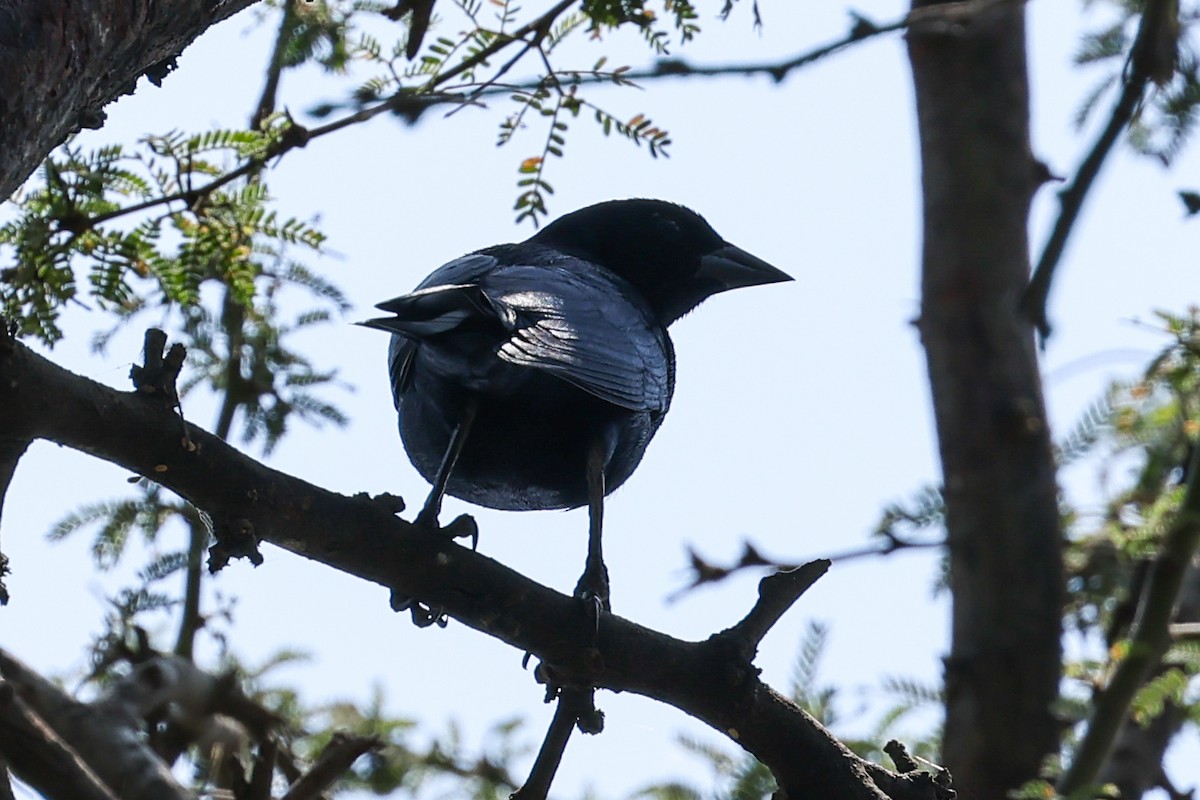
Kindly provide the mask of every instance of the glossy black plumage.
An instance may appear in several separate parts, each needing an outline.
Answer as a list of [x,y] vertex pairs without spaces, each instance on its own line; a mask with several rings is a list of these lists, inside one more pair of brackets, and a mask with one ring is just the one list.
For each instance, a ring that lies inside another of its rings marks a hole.
[[514,510],[576,507],[589,501],[586,460],[594,447],[603,461],[604,493],[612,492],[632,474],[670,405],[674,384],[674,353],[666,327],[708,296],[730,288],[789,280],[786,274],[723,241],[701,217],[680,206],[652,199],[601,203],[564,216],[524,242],[491,247],[452,261],[432,273],[413,291],[377,306],[392,315],[364,323],[394,333],[388,358],[405,449],[419,472],[432,482],[469,403],[477,410],[459,456],[448,476],[447,493],[478,505]]

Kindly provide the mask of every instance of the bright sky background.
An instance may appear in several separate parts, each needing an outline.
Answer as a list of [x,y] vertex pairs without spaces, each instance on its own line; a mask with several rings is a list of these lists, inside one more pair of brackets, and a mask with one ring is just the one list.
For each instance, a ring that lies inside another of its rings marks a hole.
[[[563,160],[551,164],[552,215],[615,197],[652,196],[681,202],[701,212],[725,238],[793,274],[796,282],[719,295],[673,327],[679,381],[671,413],[636,475],[608,501],[605,543],[616,613],[677,636],[699,639],[738,620],[754,602],[756,576],[746,575],[667,604],[666,597],[685,582],[688,545],[716,561],[734,559],[747,539],[777,559],[800,560],[864,545],[883,505],[938,479],[923,354],[911,321],[918,312],[918,172],[911,81],[902,38],[892,34],[795,73],[781,86],[761,77],[659,81],[638,90],[594,89],[587,96],[621,118],[644,112],[674,135],[669,159],[655,159],[620,139],[605,140],[588,118],[574,122]],[[338,365],[356,392],[330,395],[353,419],[346,430],[296,428],[270,461],[274,466],[336,491],[400,492],[417,508],[428,488],[407,462],[398,437],[385,369],[386,336],[348,324],[369,314],[372,304],[407,291],[433,268],[465,252],[532,233],[512,223],[517,163],[541,151],[541,128],[497,151],[496,126],[509,108],[499,99],[490,109],[429,116],[413,129],[383,117],[291,153],[267,181],[285,213],[319,220],[329,251],[317,264],[353,300],[355,312],[307,339],[317,366]],[[284,646],[309,648],[315,660],[278,675],[302,687],[308,702],[367,697],[383,686],[389,709],[439,733],[453,719],[473,745],[493,722],[523,716],[532,755],[551,713],[517,652],[453,622],[447,630],[418,630],[389,610],[387,592],[267,545],[262,567],[236,562],[208,585],[237,599],[231,647],[253,665]],[[1197,224],[1185,221],[1175,190],[1200,185],[1194,147],[1172,172],[1122,149],[1097,183],[1066,254],[1050,308],[1056,331],[1043,357],[1054,430],[1063,433],[1112,378],[1133,376],[1163,340],[1130,321],[1200,301],[1195,261]],[[884,675],[936,682],[947,645],[946,604],[932,597],[939,556],[923,552],[835,565],[766,638],[758,661],[769,683],[786,690],[798,640],[811,619],[834,625],[822,674],[840,688],[845,732],[863,733],[889,701],[877,687]],[[91,568],[86,535],[55,546],[43,539],[49,525],[80,503],[125,494],[127,472],[41,442],[23,459],[4,511],[3,546],[12,563],[11,604],[0,612],[0,644],[47,674],[80,675],[84,642],[100,632],[105,596],[130,583],[129,568],[98,576]],[[86,146],[132,141],[144,133],[243,125],[259,92],[269,34],[252,28],[253,9],[219,26],[186,51],[160,90],[142,81],[136,94],[110,106],[107,127],[79,139]],[[706,785],[705,767],[673,742],[679,734],[728,743],[674,710],[638,697],[601,694],[608,727],[602,736],[573,738],[555,792],[576,797],[587,787],[611,797],[680,775]],[[1069,64],[1082,24],[1077,3],[1035,0],[1028,5],[1035,151],[1056,174],[1069,175],[1094,136],[1071,127],[1076,105],[1099,76]],[[699,64],[782,59],[843,35],[849,24],[844,5],[760,0],[766,28],[756,33],[745,0],[727,24],[713,18],[721,4],[707,0],[699,41],[674,52]],[[510,513],[471,509],[482,528],[481,551],[563,592],[573,588],[585,554],[586,511]],[[103,358],[88,352],[90,332],[108,321],[75,310],[53,359],[82,374],[123,389],[141,334],[118,339]],[[345,84],[309,72],[285,75],[282,99],[297,116],[317,100],[342,97]],[[635,33],[578,47],[581,68],[607,52],[611,64],[647,65],[651,57]],[[1036,198],[1032,242],[1039,249],[1057,207],[1051,186]],[[882,24],[904,14],[900,0],[863,0],[854,8]],[[1174,757],[1172,778],[1183,787],[1200,782],[1200,757]],[[1074,497],[1095,497],[1097,474],[1086,468],[1063,476]],[[199,397],[184,406],[192,422],[211,427],[216,409]],[[468,507],[448,499],[446,520]],[[161,547],[179,548],[178,532]]]

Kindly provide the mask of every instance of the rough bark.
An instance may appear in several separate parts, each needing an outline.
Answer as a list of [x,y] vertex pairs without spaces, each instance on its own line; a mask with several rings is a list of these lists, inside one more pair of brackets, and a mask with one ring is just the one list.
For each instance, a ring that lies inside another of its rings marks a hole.
[[418,529],[393,515],[394,498],[385,502],[333,493],[266,467],[201,429],[184,425],[160,396],[116,391],[59,368],[22,345],[0,337],[0,441],[44,438],[117,464],[168,487],[211,515],[220,550],[243,548],[249,553],[263,540],[430,604],[469,626],[541,658],[560,684],[633,692],[675,706],[732,739],[771,768],[790,800],[845,798],[944,798],[927,773],[894,774],[851,753],[805,712],[762,682],[751,662],[758,641],[780,612],[778,594],[764,585],[759,602],[743,622],[702,642],[681,641],[610,614],[602,614],[598,633],[584,606],[436,533]]
[[[952,644],[945,671],[947,697],[944,759],[962,796],[980,800],[998,799],[1035,775],[1044,756],[1057,748],[1059,729],[1050,707],[1058,692],[1061,656],[1062,565],[1054,467],[1031,326],[1017,310],[1029,273],[1027,211],[1040,174],[1030,148],[1023,2],[976,2],[951,24],[914,27],[907,38],[915,83],[921,150],[924,206],[922,304],[919,329],[926,352],[943,470],[953,599]],[[943,4],[917,1],[913,17],[941,9]]]
[[212,25],[253,4],[254,0],[100,0],[84,3],[61,0],[0,0],[0,154],[0,198],[7,198],[39,164],[45,155],[75,130],[100,127],[104,119],[103,107],[118,96],[132,92],[139,77],[145,75],[157,84],[172,67],[175,56]]

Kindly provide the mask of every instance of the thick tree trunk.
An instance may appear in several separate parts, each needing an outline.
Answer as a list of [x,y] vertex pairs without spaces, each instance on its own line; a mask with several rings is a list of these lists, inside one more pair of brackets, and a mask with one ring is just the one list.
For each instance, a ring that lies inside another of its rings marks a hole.
[[104,106],[120,95],[132,92],[143,73],[159,82],[175,56],[212,25],[253,4],[256,0],[99,0],[83,3],[60,0],[0,0],[0,154],[0,200],[8,197],[38,165],[45,155],[75,130],[102,126]]
[[1031,326],[1018,312],[1018,301],[1029,276],[1027,216],[1038,173],[1030,148],[1023,3],[1015,2],[953,4],[959,8],[917,0],[908,40],[915,85],[921,146],[924,202],[923,299],[919,328],[926,351],[943,466],[953,599],[952,648],[946,663],[947,708],[944,757],[962,797],[1001,800],[1009,790],[1034,777],[1044,756],[1056,749],[1059,729],[1049,707],[1059,692],[1062,570],[1055,474]]

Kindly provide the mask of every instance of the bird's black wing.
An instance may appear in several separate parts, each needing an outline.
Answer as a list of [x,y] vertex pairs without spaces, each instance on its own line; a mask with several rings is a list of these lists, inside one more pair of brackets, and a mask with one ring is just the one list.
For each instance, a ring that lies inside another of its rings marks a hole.
[[498,357],[509,363],[543,370],[570,382],[610,403],[635,410],[665,411],[670,399],[668,343],[665,330],[654,321],[648,308],[624,281],[586,262],[578,262],[573,268],[517,265],[500,268],[485,275],[479,284],[512,336],[498,348]]
[[453,345],[455,337],[477,337],[491,327],[496,337],[486,356],[492,364],[496,358],[509,364],[546,371],[616,405],[636,410],[665,411],[671,397],[669,351],[665,330],[654,322],[649,310],[626,282],[584,261],[568,266],[505,264],[491,255],[473,254],[448,263],[427,277],[415,291],[376,306],[395,316],[369,320],[364,324],[396,333],[390,351],[393,385],[399,390],[406,386],[422,343],[440,342],[424,353],[430,367],[472,386],[490,370],[489,363],[477,363],[467,352],[475,350]]

